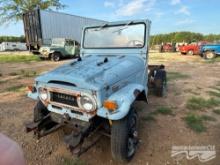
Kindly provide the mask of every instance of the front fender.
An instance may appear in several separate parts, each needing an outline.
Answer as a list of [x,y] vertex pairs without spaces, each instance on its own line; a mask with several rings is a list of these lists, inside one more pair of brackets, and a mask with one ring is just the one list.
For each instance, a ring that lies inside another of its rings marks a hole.
[[99,108],[97,112],[97,114],[98,116],[112,120],[119,120],[125,117],[128,113],[130,109],[131,105],[135,100],[137,96],[138,92],[139,93],[146,89],[145,88],[143,85],[137,84],[130,84],[125,87],[121,89],[115,93],[111,95],[108,99],[109,100],[116,101],[118,105],[118,109],[114,111],[110,111],[103,107]]
[[29,92],[28,92],[27,96],[32,99],[34,100],[38,100],[38,92],[33,92],[35,93]]
[[54,53],[56,51],[54,50],[50,50],[49,53],[50,54]]

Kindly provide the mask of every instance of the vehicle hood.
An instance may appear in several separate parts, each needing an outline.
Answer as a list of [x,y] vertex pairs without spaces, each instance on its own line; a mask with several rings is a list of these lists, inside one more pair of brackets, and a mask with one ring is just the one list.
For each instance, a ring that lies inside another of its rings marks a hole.
[[207,44],[202,47],[220,47],[220,44]]
[[39,51],[42,51],[47,50],[48,51],[52,50],[56,50],[60,48],[61,47],[51,46],[44,46],[42,47],[41,47]]
[[89,56],[83,57],[81,61],[75,60],[70,63],[65,64],[50,72],[44,74],[36,78],[36,81],[41,82],[47,83],[54,82],[65,82],[73,84],[77,87],[85,89],[91,89],[98,90],[115,83],[121,80],[125,80],[125,79],[138,71],[143,70],[145,66],[143,59],[137,56],[127,56],[119,55],[115,56],[115,55],[110,56],[110,55],[106,56],[100,55],[87,55]]
[[43,47],[40,47],[39,51],[50,50],[50,47],[46,46],[41,46]]

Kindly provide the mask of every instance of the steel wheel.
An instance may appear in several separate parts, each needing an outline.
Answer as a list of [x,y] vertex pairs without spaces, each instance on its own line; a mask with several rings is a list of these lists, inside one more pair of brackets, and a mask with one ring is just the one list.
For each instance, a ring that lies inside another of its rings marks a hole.
[[60,57],[60,53],[53,53],[52,56],[52,60],[56,62],[60,60],[61,56]]
[[133,156],[135,153],[137,147],[138,139],[138,118],[136,113],[134,113],[129,120],[130,134],[129,132],[128,143],[128,147],[127,156],[128,158]]
[[138,140],[137,136],[138,136],[137,130],[138,124],[138,118],[137,114],[133,108],[131,108],[130,111],[127,116],[120,120],[114,121],[112,126],[111,129],[111,150],[113,158],[118,161],[125,162],[131,160],[135,153],[137,148]]
[[216,57],[214,56],[216,56],[214,52],[210,51],[209,51],[205,53],[205,58],[208,59],[212,59]]
[[189,55],[193,55],[194,54],[193,50],[189,50],[187,54]]

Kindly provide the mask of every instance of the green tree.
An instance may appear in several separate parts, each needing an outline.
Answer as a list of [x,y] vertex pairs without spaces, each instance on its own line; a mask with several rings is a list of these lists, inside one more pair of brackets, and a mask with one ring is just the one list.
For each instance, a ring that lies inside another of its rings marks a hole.
[[187,42],[187,43],[203,41],[214,42],[220,42],[220,34],[214,34],[204,35],[200,33],[188,32],[183,31],[181,32],[174,32],[166,34],[159,34],[151,36],[151,40],[150,42],[151,46],[154,45],[161,44],[162,42],[164,43],[169,42]]
[[18,37],[16,36],[0,36],[0,43],[5,42],[25,42],[25,37],[23,36]]
[[18,21],[22,19],[22,15],[23,13],[31,11],[37,8],[43,9],[58,9],[56,10],[66,7],[59,1],[61,0],[0,0],[0,24],[9,23],[13,21],[17,22]]

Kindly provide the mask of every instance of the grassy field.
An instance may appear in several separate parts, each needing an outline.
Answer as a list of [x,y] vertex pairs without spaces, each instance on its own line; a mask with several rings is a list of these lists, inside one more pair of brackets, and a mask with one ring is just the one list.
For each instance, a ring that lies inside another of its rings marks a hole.
[[17,54],[13,55],[9,55],[5,54],[7,55],[0,55],[0,63],[7,63],[5,62],[10,63],[24,62],[39,61],[40,61],[40,58],[38,56],[32,55],[15,55]]
[[[164,98],[157,97],[152,94],[148,96],[149,104],[143,102],[139,102],[133,106],[137,111],[140,118],[139,123],[140,127],[139,132],[140,143],[136,154],[128,165],[146,164],[146,162],[157,165],[169,162],[169,164],[176,164],[175,159],[169,154],[173,144],[182,145],[206,145],[208,144],[218,146],[219,142],[220,122],[220,84],[219,69],[220,63],[218,62],[219,58],[211,61],[207,61],[198,56],[184,56],[177,53],[150,53],[149,58],[149,64],[153,64],[157,65],[164,64],[166,68],[168,80],[167,85],[167,94]],[[40,61],[36,56],[20,53],[19,55],[13,54],[0,54],[0,97],[0,128],[1,132],[14,139],[22,148],[27,160],[27,164],[33,165],[40,164],[78,165],[91,164],[115,164],[120,165],[112,160],[111,155],[110,139],[104,136],[91,148],[79,158],[75,158],[69,151],[63,141],[63,133],[61,130],[36,141],[32,133],[28,134],[24,134],[24,123],[32,120],[34,107],[36,102],[26,97],[26,86],[33,84],[34,78],[40,74],[51,70],[65,63],[69,62],[69,60],[64,60],[57,62],[53,62],[49,60]],[[191,164],[195,165],[200,163],[198,159],[188,161],[184,158],[180,164],[185,165]],[[210,161],[210,165],[219,164],[220,158],[217,153],[216,158]],[[89,140],[94,141],[91,136]]]

